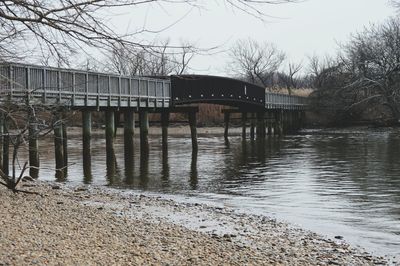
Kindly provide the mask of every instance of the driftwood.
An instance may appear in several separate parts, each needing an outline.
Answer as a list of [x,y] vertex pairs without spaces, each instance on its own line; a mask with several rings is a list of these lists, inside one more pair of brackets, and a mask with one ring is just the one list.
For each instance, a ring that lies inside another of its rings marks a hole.
[[18,189],[17,188],[18,185],[22,179],[26,170],[30,167],[27,166],[28,163],[26,161],[25,163],[18,178],[13,177],[6,175],[0,168],[0,184],[6,187],[11,190],[15,193],[20,193],[18,192],[29,194],[41,195],[39,193],[35,192]]

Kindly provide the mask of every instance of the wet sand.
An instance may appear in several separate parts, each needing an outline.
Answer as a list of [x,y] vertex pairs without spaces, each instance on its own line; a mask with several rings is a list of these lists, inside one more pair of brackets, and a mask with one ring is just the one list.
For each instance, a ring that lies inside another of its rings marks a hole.
[[63,265],[364,265],[385,264],[384,258],[377,258],[354,248],[339,240],[329,240],[317,235],[264,216],[257,216],[241,214],[227,208],[194,203],[182,202],[155,195],[97,187],[83,186],[74,187],[70,185],[35,181],[23,184],[22,189],[38,192],[42,196],[19,193],[14,194],[3,187],[0,188],[0,265],[30,265],[34,264]]

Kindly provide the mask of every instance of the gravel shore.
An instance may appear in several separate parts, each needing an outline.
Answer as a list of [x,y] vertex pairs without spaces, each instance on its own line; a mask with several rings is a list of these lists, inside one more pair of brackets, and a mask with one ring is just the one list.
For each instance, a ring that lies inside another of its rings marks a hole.
[[244,215],[225,208],[193,203],[184,203],[152,195],[93,187],[74,187],[62,184],[35,181],[22,184],[22,189],[37,192],[41,195],[35,195],[19,193],[15,194],[0,186],[0,265],[143,265],[366,265],[387,264],[382,258],[377,258],[351,247],[342,241],[327,240],[318,235],[263,216]]

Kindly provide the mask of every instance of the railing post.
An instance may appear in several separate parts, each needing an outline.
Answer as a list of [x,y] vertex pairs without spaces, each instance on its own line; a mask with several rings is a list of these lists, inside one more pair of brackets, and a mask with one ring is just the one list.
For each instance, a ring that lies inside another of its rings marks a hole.
[[74,106],[75,105],[76,89],[76,78],[75,74],[77,73],[73,72],[72,73],[72,99],[71,106]]
[[9,96],[11,100],[13,98],[13,94],[14,80],[14,72],[13,67],[14,66],[10,65],[9,70],[9,87],[10,89]]
[[85,106],[88,107],[88,101],[89,85],[89,77],[88,73],[86,73],[85,78]]
[[61,104],[62,97],[61,90],[61,71],[57,71],[57,86],[59,94],[59,99],[58,99]]
[[0,112],[0,169],[3,169],[3,143],[4,127],[4,118],[3,113]]
[[45,103],[46,103],[47,99],[47,92],[46,88],[47,84],[47,73],[45,68],[43,68],[42,71],[42,81],[43,97],[42,102]]

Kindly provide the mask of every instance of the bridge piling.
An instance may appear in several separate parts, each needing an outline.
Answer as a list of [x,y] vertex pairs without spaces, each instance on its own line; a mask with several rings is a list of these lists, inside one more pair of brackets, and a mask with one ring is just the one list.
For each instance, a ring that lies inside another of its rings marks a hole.
[[134,111],[129,109],[124,111],[124,150],[126,155],[131,155],[129,154],[133,153],[134,147],[134,134],[135,122]]
[[267,112],[267,132],[268,136],[271,136],[272,134],[272,114],[271,112]]
[[242,124],[242,139],[244,139],[245,141],[246,137],[246,128],[247,118],[247,114],[246,112],[242,112],[241,122]]
[[257,112],[257,125],[256,134],[258,139],[266,138],[265,137],[265,113],[263,112]]
[[115,127],[115,114],[114,110],[108,110],[105,112],[106,118],[106,126],[105,130],[106,136],[106,158],[107,174],[110,179],[109,182],[113,184],[113,179],[115,175],[116,168],[115,153],[114,145]]
[[285,135],[288,131],[288,111],[286,110],[281,110],[282,114],[282,135]]
[[65,116],[63,116],[62,127],[62,138],[63,144],[62,142],[63,148],[63,157],[64,169],[63,169],[65,174],[67,174],[68,167],[68,145],[67,128],[66,120]]
[[37,125],[33,122],[35,121],[30,121],[28,136],[29,136],[28,146],[29,160],[29,167],[30,165],[29,171],[29,175],[33,178],[38,178],[39,168],[40,164],[39,157],[38,143],[37,134],[37,129],[38,131]]
[[84,177],[88,180],[90,180],[92,175],[91,172],[91,134],[92,116],[91,111],[85,110],[83,111],[82,112],[82,131],[83,153],[83,165]]
[[140,145],[142,150],[147,150],[148,148],[148,136],[149,126],[148,111],[141,110],[139,113],[140,132]]
[[55,160],[56,176],[59,180],[64,178],[64,158],[63,137],[63,128],[62,118],[60,114],[58,113],[59,114],[55,114],[56,120],[56,122],[53,131],[54,129],[54,140],[55,156]]
[[197,134],[197,130],[196,126],[197,126],[196,116],[196,112],[190,112],[188,113],[189,119],[189,123],[191,132],[192,148],[195,151],[199,150],[198,149]]
[[9,175],[9,153],[10,137],[8,132],[5,132],[5,134],[3,138],[3,171],[5,175]]
[[255,138],[255,119],[254,115],[255,117],[254,113],[251,113],[250,124],[250,136],[251,140],[254,140]]
[[106,136],[106,148],[108,154],[108,151],[113,151],[114,149],[114,144],[115,124],[115,115],[114,111],[110,110],[109,110],[105,112],[106,118],[106,122],[105,120],[106,126],[105,132]]
[[296,113],[296,119],[295,117],[296,121],[296,129],[299,130],[301,129],[303,125],[302,126],[301,115],[301,111],[297,110]]
[[229,129],[230,114],[229,112],[225,112],[224,115],[224,138],[227,139],[228,139]]
[[0,113],[0,169],[3,169],[3,142],[4,126],[4,118],[2,113]]
[[168,130],[170,113],[168,111],[164,111],[162,112],[161,113],[161,117],[162,135],[162,144],[163,150],[167,150],[168,146]]
[[282,120],[282,114],[283,114],[281,109],[276,109],[274,113],[275,126],[274,131],[274,135],[282,136],[283,135]]

